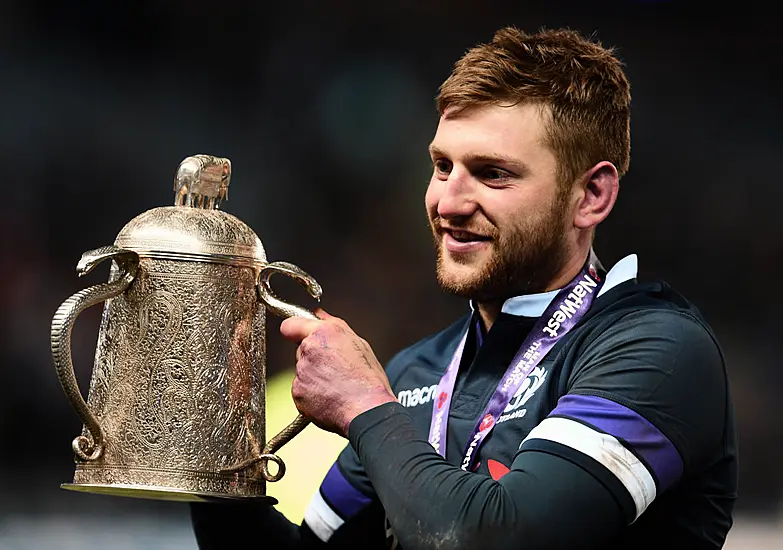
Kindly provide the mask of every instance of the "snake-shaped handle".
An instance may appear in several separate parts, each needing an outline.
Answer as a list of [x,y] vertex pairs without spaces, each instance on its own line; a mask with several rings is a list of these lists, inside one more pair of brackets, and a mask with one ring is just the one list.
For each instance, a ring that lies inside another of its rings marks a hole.
[[[257,286],[259,300],[272,312],[284,318],[296,316],[312,319],[318,319],[313,312],[303,307],[288,303],[279,298],[271,289],[269,280],[273,274],[280,274],[287,275],[301,284],[314,299],[321,299],[322,289],[315,279],[295,265],[285,262],[274,262],[265,265],[260,271]],[[274,482],[282,478],[285,472],[285,463],[274,453],[281,447],[301,432],[311,422],[300,414],[278,434],[269,440],[260,454],[224,470],[228,472],[237,472],[262,460],[262,475],[266,481]],[[274,474],[270,474],[267,463],[271,460],[278,465],[278,471]]]
[[104,439],[101,427],[89,409],[79,389],[73,366],[71,352],[71,334],[74,323],[78,315],[87,308],[119,295],[127,289],[135,277],[138,269],[139,258],[136,252],[119,248],[115,246],[108,246],[85,252],[77,265],[77,272],[80,277],[92,271],[98,264],[107,259],[113,259],[119,269],[118,275],[113,281],[92,286],[78,292],[70,297],[57,309],[51,324],[51,351],[56,372],[63,389],[86,428],[90,437],[80,435],[73,440],[72,448],[77,457],[84,461],[94,461],[101,457],[104,449]]

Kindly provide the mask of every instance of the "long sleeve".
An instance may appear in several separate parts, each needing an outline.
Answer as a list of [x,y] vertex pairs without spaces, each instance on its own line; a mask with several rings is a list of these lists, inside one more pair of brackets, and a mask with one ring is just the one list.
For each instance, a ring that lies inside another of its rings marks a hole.
[[460,549],[464,548],[541,550],[593,548],[608,540],[627,524],[620,506],[609,490],[596,478],[568,460],[542,452],[518,452],[509,472],[498,481],[468,472],[446,462],[417,431],[410,416],[400,404],[391,403],[367,411],[351,423],[349,439],[365,469],[386,512],[392,528],[404,550],[420,550],[440,548]]

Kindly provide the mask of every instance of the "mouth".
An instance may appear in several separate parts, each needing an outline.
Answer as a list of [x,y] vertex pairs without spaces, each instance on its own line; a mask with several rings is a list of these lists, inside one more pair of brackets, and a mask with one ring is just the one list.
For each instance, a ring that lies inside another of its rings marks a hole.
[[488,241],[492,240],[491,237],[463,230],[446,228],[442,228],[442,233],[451,237],[455,241],[461,243],[468,243],[473,242]]
[[488,246],[492,239],[491,237],[481,234],[459,229],[447,228],[441,228],[441,234],[444,236],[442,241],[447,251],[453,254],[462,254],[475,252]]

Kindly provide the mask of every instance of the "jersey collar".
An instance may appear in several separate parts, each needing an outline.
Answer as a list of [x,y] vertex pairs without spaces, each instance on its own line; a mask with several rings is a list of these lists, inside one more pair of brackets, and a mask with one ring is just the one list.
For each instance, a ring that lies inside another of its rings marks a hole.
[[[557,294],[560,288],[549,292],[517,296],[507,299],[502,306],[501,312],[517,316],[532,317],[540,317]],[[599,297],[612,288],[637,277],[638,267],[638,259],[636,254],[631,254],[618,261],[608,272],[603,286],[596,297]],[[476,304],[471,299],[470,306],[476,312]]]

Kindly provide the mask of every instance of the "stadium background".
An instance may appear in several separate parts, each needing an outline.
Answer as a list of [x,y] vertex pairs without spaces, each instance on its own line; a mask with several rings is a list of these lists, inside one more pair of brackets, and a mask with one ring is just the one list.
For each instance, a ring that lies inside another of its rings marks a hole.
[[[493,29],[511,23],[528,30],[567,25],[617,47],[633,86],[632,161],[615,211],[598,233],[596,247],[606,265],[633,251],[639,255],[642,278],[664,277],[699,305],[716,329],[728,358],[740,433],[741,491],[728,548],[783,548],[783,423],[780,321],[781,149],[780,31],[771,10],[750,2],[696,5],[681,2],[513,3],[496,1],[288,2],[145,0],[129,3],[78,1],[55,5],[37,0],[3,0],[0,21],[0,163],[4,180],[0,219],[0,549],[79,548],[195,548],[184,505],[70,493],[57,488],[74,473],[69,443],[81,427],[57,383],[49,353],[49,324],[55,308],[74,291],[105,278],[105,270],[78,280],[74,266],[83,251],[111,243],[122,225],[143,210],[171,203],[171,175],[182,157],[201,152],[230,157],[235,171],[225,209],[256,229],[271,259],[292,261],[315,276],[324,287],[323,307],[349,321],[374,347],[381,360],[464,312],[465,304],[440,293],[433,278],[433,255],[421,204],[429,170],[426,146],[437,124],[432,97],[465,47],[490,39]],[[269,490],[289,517],[296,520],[343,441],[311,427],[281,452],[290,472]],[[295,415],[289,391],[294,348],[279,337],[277,319],[269,319],[269,434],[277,431]],[[89,380],[99,312],[96,307],[81,316],[73,335],[74,358],[83,387]],[[279,293],[308,305],[301,290],[282,281]]]

